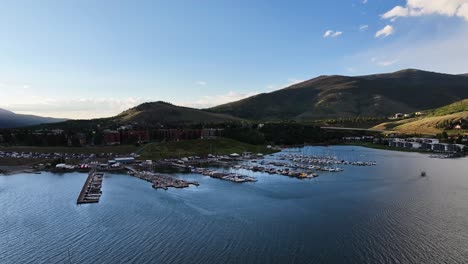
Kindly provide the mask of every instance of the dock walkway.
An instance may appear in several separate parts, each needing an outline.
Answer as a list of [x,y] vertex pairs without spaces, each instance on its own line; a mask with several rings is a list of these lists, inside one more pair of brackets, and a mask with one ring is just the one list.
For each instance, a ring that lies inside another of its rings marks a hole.
[[168,190],[169,187],[178,188],[185,188],[191,185],[199,186],[199,182],[193,182],[175,178],[167,175],[157,174],[151,172],[143,171],[137,171],[131,167],[127,167],[129,174],[135,177],[152,183],[152,187],[156,189],[161,189]]
[[105,174],[97,172],[93,169],[89,174],[85,182],[77,200],[77,204],[96,203],[98,203],[102,193],[101,189],[102,187],[103,175]]

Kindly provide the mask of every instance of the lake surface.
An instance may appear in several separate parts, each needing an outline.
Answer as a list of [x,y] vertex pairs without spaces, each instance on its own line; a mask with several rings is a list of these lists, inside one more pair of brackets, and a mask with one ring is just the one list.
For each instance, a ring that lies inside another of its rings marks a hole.
[[[319,178],[304,180],[260,173],[248,173],[259,180],[255,183],[237,184],[194,174],[178,175],[199,182],[200,186],[166,191],[152,189],[150,183],[126,175],[106,174],[103,184],[103,196],[98,204],[76,206],[76,200],[87,175],[80,173],[58,174],[44,173],[40,175],[24,174],[0,177],[0,263],[412,263],[468,263],[468,159],[432,159],[423,154],[395,152],[348,146],[312,147],[289,150],[297,153],[318,154],[329,153],[348,160],[375,160],[379,165],[370,167],[343,166],[346,171],[338,173],[321,173]],[[419,177],[422,170],[427,171],[427,178]]]

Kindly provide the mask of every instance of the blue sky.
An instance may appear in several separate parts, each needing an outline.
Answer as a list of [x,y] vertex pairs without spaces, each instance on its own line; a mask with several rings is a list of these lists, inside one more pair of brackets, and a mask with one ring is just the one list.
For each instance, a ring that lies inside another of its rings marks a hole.
[[398,0],[270,1],[204,1],[155,1],[107,1],[101,0],[65,1],[28,1],[16,0],[12,1],[0,1],[0,107],[18,112],[60,117],[83,118],[110,116],[145,101],[163,100],[182,105],[202,108],[281,88],[293,83],[325,74],[357,75],[393,71],[405,68],[414,68],[451,73],[468,73],[468,0]]

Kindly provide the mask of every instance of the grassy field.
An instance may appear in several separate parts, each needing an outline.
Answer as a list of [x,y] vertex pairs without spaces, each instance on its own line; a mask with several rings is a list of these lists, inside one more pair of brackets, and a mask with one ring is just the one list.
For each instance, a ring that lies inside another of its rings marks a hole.
[[432,110],[427,111],[427,116],[441,116],[448,115],[461,112],[468,111],[468,99],[464,99],[464,100],[456,102],[452,104],[442,107]]
[[174,157],[199,156],[203,156],[209,154],[218,154],[223,155],[225,154],[249,152],[266,154],[274,152],[274,150],[269,149],[264,146],[244,143],[230,139],[222,138],[217,139],[205,140],[190,140],[174,142],[169,142],[151,143],[140,150],[142,151],[136,152],[144,159],[151,159],[155,160]]
[[[439,116],[431,116],[419,118],[413,118],[384,123],[377,126],[373,127],[373,129],[377,129],[385,131],[394,131],[403,133],[418,134],[434,135],[440,133],[444,131],[443,129],[436,127],[440,124],[442,124],[447,121],[454,122],[461,119],[468,119],[468,110],[463,112],[456,113]],[[468,134],[468,130],[454,130],[445,132],[452,134]]]
[[457,135],[458,134],[468,134],[468,130],[445,130],[442,128],[444,123],[456,123],[463,119],[468,119],[468,98],[436,109],[425,111],[421,117],[411,118],[387,122],[374,126],[373,129],[411,134],[419,134],[434,135],[445,131],[449,134]]

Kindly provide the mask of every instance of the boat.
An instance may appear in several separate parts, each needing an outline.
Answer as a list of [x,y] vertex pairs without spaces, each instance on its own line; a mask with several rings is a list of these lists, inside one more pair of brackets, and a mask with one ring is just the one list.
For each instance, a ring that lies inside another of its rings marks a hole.
[[318,177],[318,174],[316,173],[311,173],[313,174],[309,174],[308,177],[309,178],[313,178]]
[[426,172],[424,171],[421,172],[421,177],[425,177],[426,176]]

